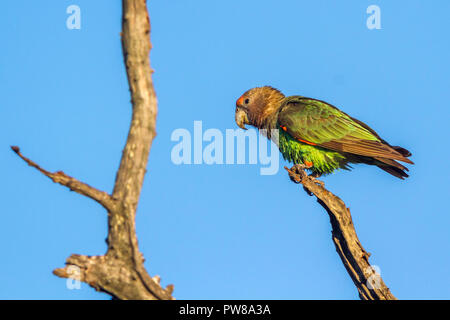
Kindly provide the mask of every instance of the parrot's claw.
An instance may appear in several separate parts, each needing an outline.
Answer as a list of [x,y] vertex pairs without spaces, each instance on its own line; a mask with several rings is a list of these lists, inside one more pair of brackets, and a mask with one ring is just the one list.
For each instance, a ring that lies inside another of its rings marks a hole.
[[292,167],[298,171],[307,169],[308,167],[304,164],[296,164]]
[[312,174],[308,176],[313,182],[319,185],[323,188],[325,187],[325,186],[324,182],[318,179]]
[[[289,175],[291,180],[296,183],[300,183],[302,179],[306,178],[307,177],[313,182],[321,186],[321,187],[325,187],[324,182],[316,178],[320,177],[320,174],[314,173],[313,173],[309,175],[306,174],[305,169],[309,169],[311,167],[310,166],[303,164],[295,164],[289,171],[293,172],[297,175],[296,176],[292,175]],[[309,195],[313,194],[308,191],[307,191]]]
[[290,173],[289,176],[292,182],[297,183],[297,184],[301,182],[301,180],[305,178],[307,175],[305,171],[305,170],[307,167],[305,165],[301,164],[296,164],[290,169],[284,168]]
[[324,188],[325,186],[324,182],[318,179],[318,178],[322,175],[316,172],[313,173],[308,176],[314,183],[315,183],[319,185]]

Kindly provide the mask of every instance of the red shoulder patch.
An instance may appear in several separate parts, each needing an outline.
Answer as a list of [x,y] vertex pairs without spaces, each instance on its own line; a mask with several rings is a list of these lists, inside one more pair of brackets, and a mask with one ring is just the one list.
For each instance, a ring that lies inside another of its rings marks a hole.
[[298,141],[309,145],[313,145],[314,146],[318,144],[314,143],[304,140],[300,139],[297,139]]
[[[314,146],[318,144],[314,143],[304,140],[300,139],[297,139],[298,141],[306,144],[312,145]],[[287,131],[287,128],[285,126],[281,126],[280,124],[280,128],[285,131]]]

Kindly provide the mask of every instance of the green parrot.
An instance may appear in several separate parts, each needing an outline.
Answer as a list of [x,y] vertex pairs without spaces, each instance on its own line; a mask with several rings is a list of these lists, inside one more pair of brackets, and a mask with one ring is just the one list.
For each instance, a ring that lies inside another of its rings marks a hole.
[[[376,166],[396,177],[403,179],[408,177],[408,169],[397,161],[413,164],[407,157],[411,156],[410,152],[402,147],[392,146],[384,140],[372,129],[362,122],[348,115],[329,103],[316,99],[299,96],[291,96],[287,97],[278,90],[269,86],[252,88],[245,92],[236,102],[235,121],[240,128],[245,129],[245,123],[260,129],[266,129],[267,137],[277,143],[284,159],[310,171],[313,177],[331,173],[337,169],[351,170],[350,164],[363,163]],[[271,133],[273,129],[278,130],[278,142]]]

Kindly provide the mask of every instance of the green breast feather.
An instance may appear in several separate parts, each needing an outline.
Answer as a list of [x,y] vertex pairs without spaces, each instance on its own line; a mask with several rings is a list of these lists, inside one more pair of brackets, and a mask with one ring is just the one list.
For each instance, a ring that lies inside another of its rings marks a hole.
[[280,129],[279,132],[279,148],[284,159],[295,164],[313,163],[312,172],[316,172],[322,174],[328,174],[339,168],[347,169],[345,157],[338,152],[327,150],[323,148],[302,143],[292,138],[290,134]]

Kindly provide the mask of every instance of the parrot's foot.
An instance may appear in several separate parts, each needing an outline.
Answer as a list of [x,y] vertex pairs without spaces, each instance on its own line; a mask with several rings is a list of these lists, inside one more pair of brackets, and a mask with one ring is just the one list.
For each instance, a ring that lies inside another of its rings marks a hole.
[[[317,172],[314,172],[307,176],[313,181],[313,182],[323,187],[325,186],[323,181],[316,179],[318,178],[322,175],[321,174]],[[310,161],[309,163],[303,164],[297,164],[293,166],[293,167],[298,174],[301,171],[305,172],[304,171],[305,169],[309,169],[312,167],[312,163]]]
[[305,169],[309,168],[306,165],[302,164],[296,164],[290,169],[289,170],[286,166],[285,168],[289,173],[290,180],[296,183],[300,183],[304,178],[308,176],[305,171]]
[[318,176],[314,174],[312,174],[308,176],[309,178],[310,179],[315,183],[319,185],[324,188],[325,186],[324,182],[318,179],[317,180]]
[[296,164],[290,169],[294,169],[297,174],[300,174],[300,172],[304,172],[306,169],[310,169],[311,167],[310,165],[302,164]]
[[[316,172],[315,172],[309,175],[306,174],[305,169],[308,169],[312,167],[304,164],[295,164],[290,170],[286,168],[290,174],[289,176],[292,181],[296,183],[301,183],[301,180],[308,178],[313,182],[323,187],[325,186],[323,181],[316,179],[322,175]],[[311,193],[307,190],[308,194],[312,195],[312,193]]]

